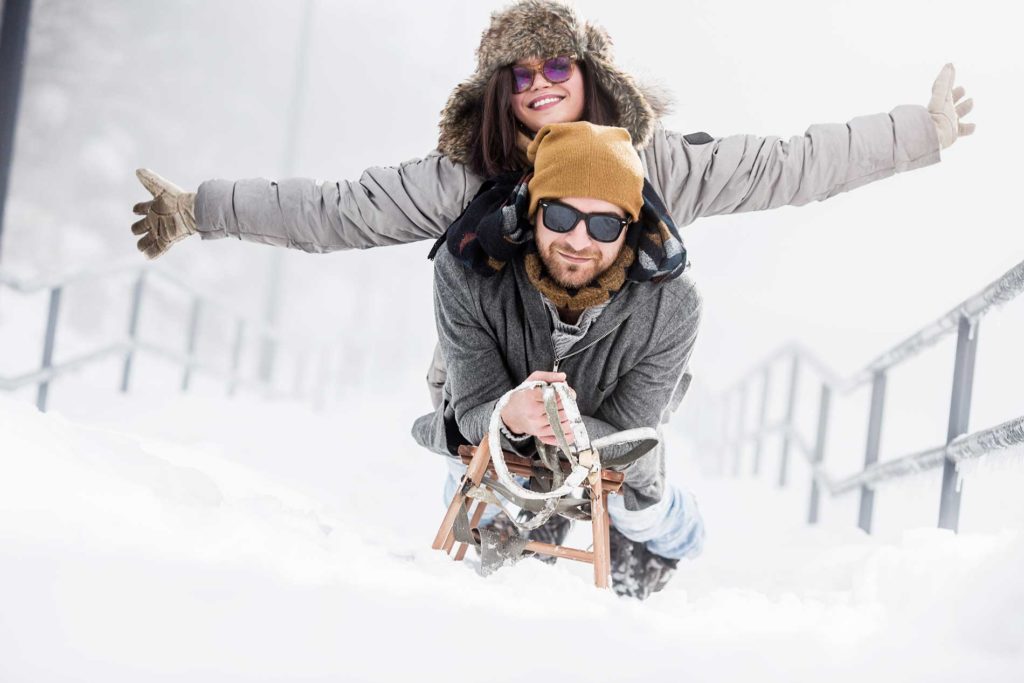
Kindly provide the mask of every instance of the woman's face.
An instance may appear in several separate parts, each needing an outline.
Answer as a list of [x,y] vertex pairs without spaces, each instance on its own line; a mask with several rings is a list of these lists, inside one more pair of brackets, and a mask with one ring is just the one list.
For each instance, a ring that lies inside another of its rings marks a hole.
[[585,101],[583,77],[578,64],[573,65],[572,74],[568,80],[554,85],[546,80],[541,69],[543,59],[520,60],[515,64],[536,69],[532,86],[523,92],[512,95],[512,103],[513,113],[520,122],[533,132],[539,131],[544,125],[578,121],[582,118]]

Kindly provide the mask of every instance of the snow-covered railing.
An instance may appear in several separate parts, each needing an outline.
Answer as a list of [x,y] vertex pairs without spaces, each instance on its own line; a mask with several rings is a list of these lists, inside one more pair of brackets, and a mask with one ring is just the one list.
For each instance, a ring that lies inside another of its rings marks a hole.
[[[34,385],[38,388],[36,402],[40,410],[46,411],[50,384],[57,378],[113,357],[123,357],[120,388],[123,393],[129,390],[136,353],[144,353],[160,358],[180,367],[182,372],[181,391],[188,391],[194,374],[199,373],[224,382],[229,397],[241,389],[249,389],[271,396],[288,394],[296,399],[311,399],[318,406],[323,405],[336,346],[329,341],[291,338],[261,321],[238,313],[234,307],[187,284],[183,278],[165,269],[133,259],[132,261],[82,269],[61,274],[32,278],[19,277],[0,268],[0,290],[5,288],[23,295],[48,292],[47,324],[42,342],[42,361],[37,369],[13,376],[0,375],[0,390],[11,391]],[[107,279],[117,276],[134,276],[125,337],[58,363],[53,361],[63,295],[68,286]],[[154,283],[159,283],[188,297],[191,302],[184,351],[140,339],[139,320],[146,301],[146,291]],[[245,344],[257,341],[272,354],[290,353],[295,358],[296,370],[292,390],[288,393],[275,388],[271,378],[246,377],[240,367]],[[211,313],[234,323],[234,333],[227,370],[199,357],[196,350],[201,331],[201,315]],[[311,361],[319,364],[319,373],[310,390],[304,390],[305,371]]]
[[[810,351],[794,343],[777,350],[747,373],[719,399],[722,432],[704,441],[717,441],[720,466],[738,476],[745,447],[754,444],[753,473],[758,474],[765,437],[775,434],[783,435],[778,483],[781,487],[787,483],[789,454],[795,448],[807,458],[813,472],[808,517],[809,523],[817,522],[820,492],[834,496],[860,491],[859,526],[869,533],[871,529],[875,487],[880,483],[942,466],[943,476],[939,510],[939,527],[957,530],[961,492],[957,485],[957,464],[963,460],[1024,443],[1024,416],[988,429],[967,434],[978,330],[981,318],[994,308],[1024,293],[1024,261],[979,292],[890,349],[848,378],[843,379]],[[878,463],[888,371],[920,353],[956,330],[957,336],[950,411],[945,445]],[[824,465],[828,425],[833,395],[847,395],[868,383],[872,386],[864,470],[846,479],[834,480],[827,475]],[[797,391],[802,367],[811,370],[821,381],[816,435],[813,444],[804,438],[796,427]],[[767,424],[772,368],[785,360],[789,362],[788,390],[785,417],[776,424]],[[759,423],[752,428],[745,424],[750,390],[760,385]],[[732,454],[731,469],[724,461]]]

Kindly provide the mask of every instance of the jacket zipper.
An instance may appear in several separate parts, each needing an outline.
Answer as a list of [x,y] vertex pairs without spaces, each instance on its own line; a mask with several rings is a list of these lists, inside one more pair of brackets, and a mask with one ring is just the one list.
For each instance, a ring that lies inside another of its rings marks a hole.
[[[592,347],[618,329],[625,321],[624,320],[619,322],[616,326],[608,330],[607,332],[583,347],[572,351],[561,357],[555,357],[554,363],[552,372],[559,372],[559,367],[561,362],[568,358],[578,354]],[[551,339],[552,355],[555,356],[555,352],[553,340]]]

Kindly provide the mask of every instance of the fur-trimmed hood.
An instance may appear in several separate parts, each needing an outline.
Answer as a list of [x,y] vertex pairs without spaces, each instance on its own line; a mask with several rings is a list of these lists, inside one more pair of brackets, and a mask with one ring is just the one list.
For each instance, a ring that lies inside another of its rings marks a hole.
[[636,148],[643,149],[650,140],[656,121],[668,111],[668,99],[656,89],[638,84],[635,79],[615,66],[612,56],[612,41],[603,28],[582,20],[570,6],[551,0],[522,0],[494,13],[477,49],[477,67],[473,75],[455,88],[441,114],[438,149],[454,161],[468,164],[472,134],[482,114],[482,100],[487,82],[495,71],[524,59],[570,54],[586,63],[589,77],[596,79],[597,84],[611,96],[619,116],[615,124],[628,130]]

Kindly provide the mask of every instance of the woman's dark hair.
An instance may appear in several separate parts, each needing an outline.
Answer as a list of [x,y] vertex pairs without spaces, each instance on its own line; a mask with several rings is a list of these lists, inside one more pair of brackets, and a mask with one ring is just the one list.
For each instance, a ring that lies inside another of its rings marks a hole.
[[[526,131],[515,117],[511,102],[514,91],[513,75],[510,68],[502,68],[495,71],[488,81],[478,107],[478,128],[472,132],[469,166],[477,174],[485,178],[525,169],[528,165],[525,154],[516,146],[517,131],[522,130],[532,137],[532,133]],[[618,111],[612,99],[594,78],[589,77],[586,62],[580,59],[575,66],[580,69],[583,80],[585,101],[581,119],[599,125],[616,125],[618,121]]]

